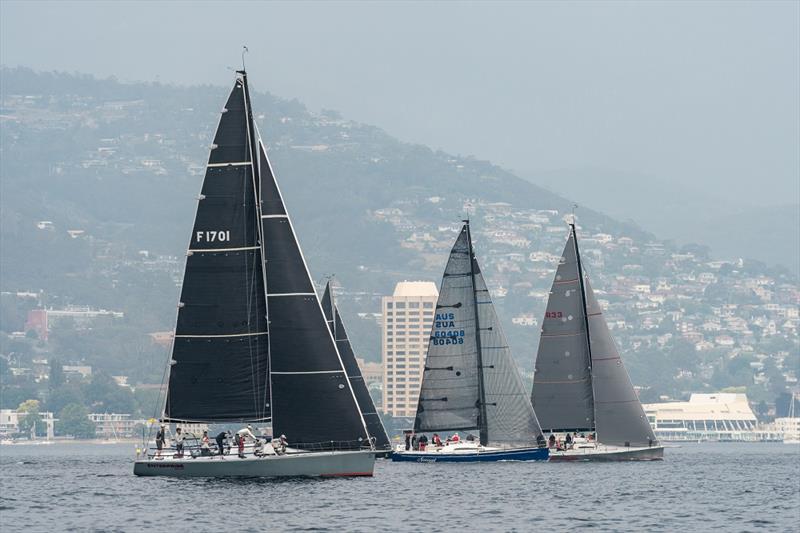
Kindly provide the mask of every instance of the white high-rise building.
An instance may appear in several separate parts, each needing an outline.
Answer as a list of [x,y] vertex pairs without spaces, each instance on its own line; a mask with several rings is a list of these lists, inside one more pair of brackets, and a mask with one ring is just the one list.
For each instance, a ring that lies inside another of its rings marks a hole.
[[396,417],[411,417],[415,415],[427,350],[438,294],[437,286],[432,282],[406,282],[397,283],[393,296],[382,297],[382,345],[383,377],[383,411]]

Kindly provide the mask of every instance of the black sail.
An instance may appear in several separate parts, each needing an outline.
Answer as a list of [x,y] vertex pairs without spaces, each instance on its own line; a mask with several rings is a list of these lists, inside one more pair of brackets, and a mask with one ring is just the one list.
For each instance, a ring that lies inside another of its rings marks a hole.
[[363,418],[317,296],[263,145],[259,143],[262,225],[269,320],[273,429],[276,434],[285,434],[290,442],[297,446],[336,442],[335,446],[367,444],[368,436]]
[[327,282],[321,302],[326,320],[330,328],[342,359],[346,373],[355,394],[361,412],[366,424],[369,435],[374,441],[376,449],[390,449],[391,445],[387,434],[367,387],[358,364],[338,309],[334,302],[333,297],[331,283]]
[[256,421],[269,419],[268,340],[261,251],[259,243],[256,186],[248,141],[248,119],[245,107],[244,79],[238,78],[226,103],[214,138],[188,250],[171,359],[167,397],[163,416],[164,420],[217,422],[240,420]]

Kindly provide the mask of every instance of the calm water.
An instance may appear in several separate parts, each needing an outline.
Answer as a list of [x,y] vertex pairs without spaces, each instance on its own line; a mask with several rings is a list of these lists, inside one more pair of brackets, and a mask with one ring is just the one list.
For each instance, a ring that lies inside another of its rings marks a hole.
[[133,477],[131,458],[134,445],[95,445],[5,446],[0,449],[0,525],[3,531],[101,530],[106,531],[247,531],[292,530],[447,532],[466,529],[477,532],[490,530],[558,532],[579,527],[603,531],[705,531],[798,531],[800,520],[800,447],[777,444],[703,444],[668,449],[664,463],[589,464],[503,463],[463,465],[417,465],[378,461],[374,478],[270,481],[262,480],[188,480]]

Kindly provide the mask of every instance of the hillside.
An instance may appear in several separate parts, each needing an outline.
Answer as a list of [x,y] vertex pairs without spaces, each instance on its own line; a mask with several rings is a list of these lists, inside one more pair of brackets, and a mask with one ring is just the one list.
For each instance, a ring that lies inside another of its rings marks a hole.
[[[78,75],[3,69],[2,78],[0,169],[0,288],[4,292],[0,328],[6,332],[23,330],[26,309],[38,306],[86,305],[123,311],[126,319],[104,330],[55,332],[53,341],[36,349],[152,383],[160,376],[164,354],[148,344],[146,333],[172,329],[184,254],[209,145],[228,86],[176,87],[157,84],[125,84]],[[466,214],[475,222],[476,246],[517,359],[524,370],[532,370],[541,314],[556,260],[566,234],[564,219],[572,209],[571,201],[486,162],[400,142],[378,128],[346,120],[333,111],[313,113],[298,102],[278,99],[263,91],[258,74],[254,73],[253,108],[314,278],[335,274],[340,286],[340,303],[358,352],[370,361],[379,358],[379,296],[390,293],[397,280],[416,279],[438,280],[458,223]],[[587,264],[635,381],[657,395],[734,385],[750,387],[764,397],[783,388],[796,374],[797,316],[790,311],[797,300],[796,279],[757,263],[713,261],[702,246],[678,247],[581,205],[577,211]],[[38,294],[22,302],[19,292]]]

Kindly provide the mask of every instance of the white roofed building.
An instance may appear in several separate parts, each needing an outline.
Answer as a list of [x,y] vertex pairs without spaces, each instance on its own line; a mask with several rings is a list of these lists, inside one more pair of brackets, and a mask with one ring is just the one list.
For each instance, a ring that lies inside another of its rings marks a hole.
[[669,402],[642,405],[658,439],[666,441],[692,441],[715,440],[726,441],[761,440],[761,436],[756,432],[758,420],[749,405],[746,394],[734,393],[717,393],[713,394],[693,393],[688,401]]

